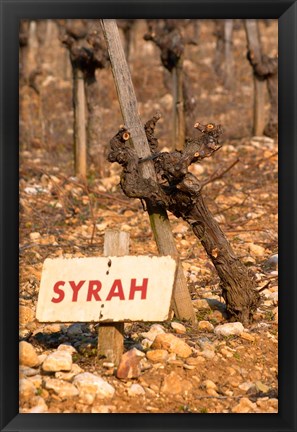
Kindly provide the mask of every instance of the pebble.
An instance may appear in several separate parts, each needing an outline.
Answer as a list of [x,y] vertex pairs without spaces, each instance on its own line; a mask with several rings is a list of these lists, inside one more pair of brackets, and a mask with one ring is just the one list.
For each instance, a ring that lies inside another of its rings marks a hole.
[[214,330],[214,332],[216,335],[225,336],[236,335],[240,335],[244,330],[243,324],[239,322],[236,322],[232,323],[228,323],[216,326]]
[[176,366],[182,367],[184,364],[182,360],[174,359],[170,359],[166,362],[171,365]]
[[216,355],[214,351],[209,349],[206,349],[202,351],[201,354],[204,357],[208,359],[213,359],[215,356]]
[[54,352],[48,355],[44,361],[42,365],[42,369],[47,372],[69,371],[71,370],[72,366],[72,356],[69,352],[65,351],[54,351]]
[[174,394],[174,395],[187,392],[191,390],[193,386],[192,385],[190,381],[186,380],[184,380],[181,376],[174,372],[171,372],[169,375],[165,376],[161,387],[160,392],[166,394]]
[[77,351],[73,346],[69,344],[70,345],[66,344],[62,344],[58,346],[57,350],[60,351],[66,351],[70,353],[71,354],[77,353]]
[[242,258],[242,262],[247,266],[251,266],[256,264],[256,260],[252,257],[251,256],[247,256]]
[[55,376],[57,379],[61,379],[65,381],[72,381],[73,378],[80,373],[84,372],[83,371],[77,364],[72,364],[72,367],[70,371],[68,372],[62,372],[60,371],[55,373]]
[[113,386],[112,386],[100,377],[88,372],[77,374],[72,383],[79,389],[79,394],[80,402],[89,405],[93,403],[96,397],[101,399],[106,398],[110,398],[114,396],[115,390]]
[[196,366],[201,364],[205,362],[206,361],[204,357],[200,356],[196,356],[198,357],[190,357],[186,359],[185,363],[188,365],[192,366]]
[[157,349],[164,349],[170,352],[174,352],[175,353],[180,357],[185,358],[189,357],[192,353],[192,350],[190,346],[185,342],[181,339],[177,337],[172,334],[168,333],[169,334],[161,334],[157,335],[152,346],[152,348]]
[[255,337],[252,335],[246,332],[242,332],[240,335],[241,338],[248,341],[253,342],[255,341]]
[[263,393],[267,393],[268,392],[270,388],[266,385],[260,381],[259,380],[255,382],[255,387],[256,385],[257,390]]
[[198,330],[209,332],[213,332],[214,331],[214,327],[213,324],[208,321],[201,320],[203,321],[199,321],[198,326]]
[[249,252],[258,257],[263,257],[265,254],[265,248],[264,248],[261,246],[257,245],[253,243],[248,243],[247,245]]
[[148,351],[146,354],[146,355],[148,359],[149,360],[153,362],[166,362],[169,356],[168,351],[161,349],[155,349],[157,350]]
[[171,322],[171,326],[175,331],[178,334],[185,334],[187,330],[186,331],[186,327],[182,324],[177,322]]
[[276,255],[273,255],[264,262],[263,265],[262,264],[264,270],[268,272],[272,272],[272,271],[277,269],[278,267],[278,254],[274,254]]
[[153,342],[153,341],[147,338],[146,338],[141,341],[141,345],[143,349],[149,349],[151,346]]
[[121,379],[134,378],[135,378],[139,377],[141,373],[141,369],[140,362],[145,355],[144,353],[140,351],[135,348],[133,348],[122,355],[119,366],[118,365],[116,376]]
[[25,341],[21,341],[19,344],[19,360],[20,364],[27,366],[32,367],[39,365],[39,359],[37,354],[33,346],[29,343]]
[[37,329],[34,333],[34,334],[39,332],[44,333],[50,334],[55,333],[61,332],[63,327],[62,326],[61,324],[49,324],[41,328]]
[[114,368],[115,366],[116,365],[112,362],[103,362],[102,366],[105,368],[109,369],[110,368]]
[[184,369],[190,370],[194,370],[196,367],[196,365],[189,365],[185,363],[183,365]]
[[[29,234],[30,240],[32,240],[34,242],[40,239],[41,238],[41,234],[38,232],[33,232]],[[30,188],[26,188],[25,191],[25,192],[29,193],[28,190]]]
[[203,310],[210,309],[209,302],[208,304],[207,300],[203,299],[197,299],[192,301],[193,305],[196,309]]
[[128,395],[133,397],[136,396],[140,396],[145,395],[145,391],[143,387],[141,385],[137,384],[132,384],[129,388],[127,392],[128,392]]
[[149,332],[145,332],[141,333],[141,336],[150,340],[153,342],[158,334],[164,334],[165,332],[164,328],[162,325],[158,324],[153,324],[150,328]]
[[78,388],[74,385],[68,382],[63,381],[55,378],[52,378],[45,381],[45,388],[49,390],[53,390],[61,399],[65,399],[71,397],[78,396],[79,392]]
[[202,382],[202,386],[207,389],[219,390],[218,389],[218,388],[216,384],[211,380],[207,379]]
[[244,397],[242,398],[241,398],[239,403],[232,408],[232,413],[246,413],[255,411],[257,409],[257,405],[256,404],[251,402],[248,398]]
[[245,382],[244,382],[238,385],[238,387],[239,389],[244,391],[246,392],[253,388],[254,387],[255,387],[254,383],[250,382],[251,381],[247,381]]

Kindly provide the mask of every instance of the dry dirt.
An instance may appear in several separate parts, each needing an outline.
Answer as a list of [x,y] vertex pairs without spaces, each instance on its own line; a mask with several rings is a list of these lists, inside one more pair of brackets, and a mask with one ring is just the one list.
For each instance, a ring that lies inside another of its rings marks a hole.
[[[255,320],[245,332],[249,335],[223,337],[198,328],[199,321],[209,321],[214,327],[225,322],[223,300],[220,296],[218,277],[204,250],[185,222],[169,216],[197,315],[198,324],[193,326],[185,322],[186,333],[176,334],[169,322],[162,323],[165,331],[185,340],[193,350],[192,357],[198,357],[204,343],[210,344],[214,356],[205,357],[194,369],[187,368],[185,360],[177,358],[175,363],[153,363],[135,379],[120,380],[96,356],[96,326],[86,325],[78,339],[67,333],[68,322],[57,331],[47,330],[32,317],[28,319],[23,317],[20,324],[20,340],[25,340],[33,345],[39,355],[53,351],[62,343],[71,343],[77,350],[72,359],[84,371],[100,375],[115,388],[115,396],[110,400],[96,400],[93,405],[81,403],[78,396],[64,399],[40,384],[35,392],[46,402],[47,412],[188,413],[277,412],[278,365],[277,268],[266,268],[265,261],[278,252],[277,163],[278,145],[275,140],[251,137],[253,87],[252,74],[246,58],[246,45],[243,27],[239,23],[234,35],[235,86],[232,91],[226,90],[213,71],[212,66],[215,44],[212,25],[204,21],[201,25],[198,46],[187,47],[185,66],[192,81],[197,101],[195,121],[221,123],[225,130],[224,145],[219,152],[192,169],[202,180],[237,163],[221,177],[209,183],[204,190],[205,199],[237,254],[256,275],[259,289],[269,283],[262,292],[263,302],[255,316]],[[71,80],[54,73],[50,79],[45,70],[40,80],[42,91],[39,96],[29,87],[21,87],[23,128],[20,145],[20,305],[27,307],[35,313],[43,261],[49,257],[101,256],[103,252],[104,230],[119,229],[130,232],[130,255],[158,254],[147,215],[138,200],[127,199],[119,188],[119,167],[110,165],[110,176],[100,179],[96,172],[96,157],[90,163],[87,184],[74,177],[71,141],[72,135]],[[130,61],[141,116],[144,122],[159,109],[163,116],[157,131],[161,147],[171,147],[171,97],[164,85],[163,72],[157,48],[141,40],[145,23],[139,22]],[[100,143],[108,143],[122,122],[110,70],[103,70],[97,74],[102,98]],[[125,351],[134,347],[141,349],[142,332],[148,331],[153,323],[125,325]],[[261,23],[263,47],[268,53],[277,48],[277,23],[273,21],[268,27]],[[166,378],[172,372],[190,385],[187,390],[168,393],[162,390]],[[140,384],[146,393],[142,396],[129,396],[128,389],[134,383]],[[28,412],[32,407],[27,400],[20,405],[21,412]],[[214,393],[207,385],[206,379],[215,383]],[[198,299],[209,299],[210,308]],[[247,391],[243,383],[254,384]]]

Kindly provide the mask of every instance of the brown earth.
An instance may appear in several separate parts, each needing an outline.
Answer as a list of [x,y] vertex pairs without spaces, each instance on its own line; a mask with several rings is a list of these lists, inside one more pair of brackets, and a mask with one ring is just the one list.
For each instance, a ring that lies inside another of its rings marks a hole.
[[[252,324],[239,336],[222,337],[205,330],[201,321],[207,321],[215,327],[225,322],[224,304],[220,294],[218,277],[204,250],[186,224],[170,215],[171,224],[197,314],[198,325],[184,324],[186,333],[176,334],[169,322],[163,323],[165,331],[183,339],[192,349],[191,358],[203,358],[191,369],[187,360],[176,357],[172,362],[149,362],[138,378],[123,380],[116,378],[115,369],[103,366],[103,361],[96,358],[96,326],[86,324],[78,337],[68,335],[67,328],[70,323],[46,330],[28,311],[35,313],[43,261],[49,257],[99,256],[103,254],[104,231],[108,228],[130,231],[130,255],[158,254],[147,216],[138,200],[128,200],[119,189],[119,167],[110,165],[110,176],[100,179],[96,172],[96,149],[92,149],[87,184],[73,176],[72,137],[71,80],[60,73],[44,69],[40,79],[40,95],[27,86],[21,88],[21,117],[22,125],[20,147],[20,305],[27,307],[20,321],[20,339],[32,343],[39,356],[53,351],[62,343],[70,343],[77,349],[72,360],[85,371],[101,376],[115,388],[113,399],[97,400],[91,406],[80,402],[78,396],[63,398],[44,387],[44,371],[35,371],[42,379],[36,388],[36,394],[42,397],[47,407],[44,412],[121,412],[182,413],[277,412],[278,325],[277,316],[277,268],[266,268],[265,261],[277,252],[277,227],[278,219],[277,196],[277,142],[263,137],[257,138],[251,136],[253,87],[252,73],[246,58],[245,33],[239,22],[234,34],[235,89],[226,91],[212,69],[215,44],[212,24],[202,20],[198,46],[187,46],[185,66],[193,85],[197,102],[195,121],[221,123],[225,130],[224,145],[218,153],[191,169],[201,180],[206,179],[218,170],[226,169],[238,160],[231,169],[205,187],[206,201],[238,255],[256,275],[259,289],[269,283],[262,292],[263,300]],[[171,97],[165,86],[157,48],[141,39],[146,27],[141,20],[137,26],[130,64],[141,116],[144,122],[158,110],[163,115],[157,130],[161,147],[171,147]],[[107,144],[122,122],[110,70],[98,71],[98,79],[102,100],[100,115],[102,128],[97,145]],[[153,323],[125,325],[125,351],[134,347],[143,350],[141,333],[149,330]],[[267,53],[277,49],[277,23],[273,21],[268,27],[261,23],[263,47]],[[144,388],[144,396],[130,396],[128,390],[135,382]],[[21,400],[20,412],[29,412],[33,405]],[[205,342],[213,354],[202,354]]]

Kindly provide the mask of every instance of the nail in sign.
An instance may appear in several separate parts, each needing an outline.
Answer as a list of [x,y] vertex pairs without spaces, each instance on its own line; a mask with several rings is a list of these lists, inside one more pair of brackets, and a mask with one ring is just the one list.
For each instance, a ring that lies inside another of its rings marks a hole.
[[41,282],[38,300],[36,317],[41,322],[106,322],[129,321],[164,321],[168,318],[176,268],[176,263],[174,259],[168,256],[157,257],[139,256],[124,256],[122,257],[95,257],[66,259],[62,258],[52,259],[46,259],[43,266]]

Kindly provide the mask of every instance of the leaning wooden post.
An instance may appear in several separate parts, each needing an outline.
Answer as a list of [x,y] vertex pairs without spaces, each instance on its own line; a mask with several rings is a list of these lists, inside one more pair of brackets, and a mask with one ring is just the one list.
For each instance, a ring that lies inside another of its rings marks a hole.
[[84,80],[83,71],[76,67],[73,67],[73,99],[74,121],[74,149],[75,171],[75,175],[84,179],[86,178],[87,168],[87,154],[86,131],[86,106],[85,95]]
[[173,141],[175,145],[175,149],[180,150],[184,150],[185,140],[185,119],[184,106],[183,83],[183,60],[181,56],[176,66],[172,70],[173,99]]
[[[145,158],[151,155],[145,132],[138,113],[137,102],[130,72],[128,68],[117,25],[115,20],[107,20],[103,19],[101,22],[109,53],[116,88],[124,122],[130,133],[132,143],[139,157]],[[146,203],[150,221],[160,255],[170,255],[176,259],[177,263],[177,270],[176,279],[173,296],[173,306],[176,316],[181,319],[196,321],[194,310],[181,263],[180,263],[177,249],[174,240],[166,210],[160,206],[153,206],[151,202],[147,199]],[[141,164],[142,177],[156,179],[153,161],[147,161]]]
[[[253,134],[257,136],[262,135],[264,130],[265,124],[265,87],[266,85],[265,80],[258,76],[254,72],[254,99],[253,122]],[[253,51],[253,55],[261,62],[262,58],[262,54],[259,31],[258,24],[257,20],[253,19],[245,20],[245,26],[247,38],[248,45],[248,49]]]
[[[111,323],[99,324],[97,356],[100,357],[105,357],[107,361],[113,362],[117,366],[119,363],[123,353],[124,331],[124,323],[120,322],[118,323]],[[123,256],[129,254],[129,233],[122,231],[108,230],[105,232],[104,243],[104,256]]]

